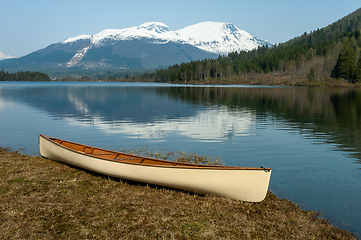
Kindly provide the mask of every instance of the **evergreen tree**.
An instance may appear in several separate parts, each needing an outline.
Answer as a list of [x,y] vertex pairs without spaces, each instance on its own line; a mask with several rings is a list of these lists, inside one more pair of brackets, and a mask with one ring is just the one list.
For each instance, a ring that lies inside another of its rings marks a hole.
[[356,61],[356,53],[351,44],[349,40],[348,42],[344,44],[339,55],[335,66],[333,70],[332,69],[331,77],[336,78],[343,78],[352,81],[354,80],[354,76]]
[[314,67],[312,66],[309,73],[308,77],[308,81],[314,81],[315,79],[315,74]]
[[357,63],[355,74],[356,75],[355,77],[355,81],[357,82],[361,82],[361,57],[360,57]]

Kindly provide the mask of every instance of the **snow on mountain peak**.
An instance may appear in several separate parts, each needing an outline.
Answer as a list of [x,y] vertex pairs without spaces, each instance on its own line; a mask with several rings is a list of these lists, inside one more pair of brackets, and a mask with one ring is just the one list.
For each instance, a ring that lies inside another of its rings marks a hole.
[[169,27],[165,24],[160,22],[148,22],[139,26],[139,28],[144,28],[148,30],[149,31],[155,31],[159,33],[161,33],[171,31]]
[[74,42],[79,40],[88,39],[89,39],[93,36],[89,35],[87,35],[83,34],[78,36],[70,38],[69,38],[63,41],[62,43],[65,43],[63,44]]
[[178,31],[179,35],[183,38],[188,40],[193,45],[197,46],[198,48],[220,54],[226,54],[230,52],[244,50],[248,51],[258,47],[260,43],[256,38],[247,32],[240,29],[231,23],[211,22],[204,22],[195,24],[182,29]]
[[220,33],[222,29],[225,24],[224,23],[214,22],[204,22],[192,25],[191,25],[180,30],[178,30],[179,34],[185,39],[189,39],[193,38],[198,40],[201,41],[211,41],[216,39],[220,37]]
[[11,58],[16,58],[9,55],[6,55],[0,51],[0,60],[10,59]]
[[212,22],[208,21],[192,25],[176,31],[171,30],[166,24],[159,22],[148,22],[141,25],[122,29],[106,29],[93,36],[87,35],[82,35],[73,38],[69,38],[62,42],[63,44],[83,39],[91,39],[91,43],[97,46],[99,45],[110,44],[114,41],[146,38],[155,39],[153,43],[158,44],[171,41],[181,43],[186,43],[206,51],[218,54],[228,54],[229,52],[245,50],[251,50],[265,43],[265,42],[256,38],[247,32],[240,29],[231,23]]
[[139,38],[150,38],[166,40],[175,38],[175,32],[170,30],[168,26],[163,23],[153,22],[148,22],[138,26],[122,29],[107,29],[93,36],[92,42],[96,45],[102,44],[108,40],[127,40]]

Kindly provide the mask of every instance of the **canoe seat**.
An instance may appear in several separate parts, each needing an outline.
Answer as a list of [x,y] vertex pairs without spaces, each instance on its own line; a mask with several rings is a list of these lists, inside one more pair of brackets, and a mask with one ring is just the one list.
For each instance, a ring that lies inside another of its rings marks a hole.
[[89,154],[92,155],[113,155],[116,153],[91,153],[93,154]]
[[118,158],[115,160],[122,160],[120,161],[129,160],[134,160],[138,159],[139,160],[143,160],[140,158]]
[[143,158],[115,158],[114,160],[121,162],[128,163],[138,164],[142,164],[144,160]]

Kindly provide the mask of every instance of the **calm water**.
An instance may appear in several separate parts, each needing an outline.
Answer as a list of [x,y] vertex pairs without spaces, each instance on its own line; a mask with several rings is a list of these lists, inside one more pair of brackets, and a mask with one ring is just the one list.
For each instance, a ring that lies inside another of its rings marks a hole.
[[327,88],[311,88],[222,86],[214,87],[124,83],[16,83],[0,82],[0,146],[16,150],[20,148],[26,154],[38,154],[38,137],[39,133],[74,141],[115,150],[129,149],[140,146],[146,146],[158,150],[195,152],[221,158],[227,165],[253,167],[273,167],[270,190],[280,197],[289,199],[306,209],[318,211],[335,225],[359,235],[361,231],[361,95],[359,90]]

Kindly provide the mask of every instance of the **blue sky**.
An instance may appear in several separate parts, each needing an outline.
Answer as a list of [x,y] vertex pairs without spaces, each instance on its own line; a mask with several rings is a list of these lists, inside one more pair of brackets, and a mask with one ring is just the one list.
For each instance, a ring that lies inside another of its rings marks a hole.
[[49,0],[0,0],[0,51],[7,55],[18,57],[23,56],[54,43],[83,34],[93,35],[107,28],[118,29],[136,26],[146,22],[163,22],[173,30],[177,30],[187,26],[205,21],[224,22],[229,22],[259,38],[276,43],[281,43],[308,32],[327,26],[361,7],[361,0],[305,0],[301,1],[285,0],[229,0],[202,0],[198,1],[194,0],[173,1],[167,0],[162,1],[129,0],[125,1],[119,0],[65,0],[61,1]]

